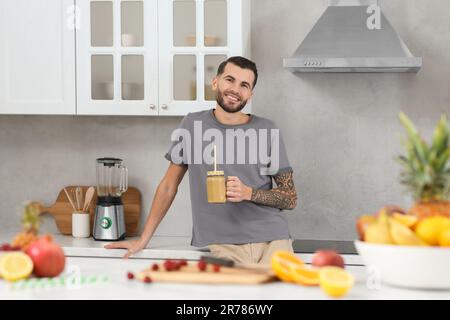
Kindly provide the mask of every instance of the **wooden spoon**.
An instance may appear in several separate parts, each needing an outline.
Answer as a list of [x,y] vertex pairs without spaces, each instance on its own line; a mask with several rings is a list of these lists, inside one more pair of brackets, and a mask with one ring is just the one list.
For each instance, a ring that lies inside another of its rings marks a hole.
[[83,208],[83,212],[87,212],[87,211],[89,207],[93,197],[95,193],[95,188],[91,186],[91,187],[88,188],[86,192],[85,200]]

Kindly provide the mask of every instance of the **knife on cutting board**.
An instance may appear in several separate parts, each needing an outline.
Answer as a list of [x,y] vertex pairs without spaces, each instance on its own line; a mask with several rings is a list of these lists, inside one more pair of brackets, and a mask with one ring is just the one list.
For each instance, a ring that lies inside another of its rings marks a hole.
[[201,256],[200,260],[202,260],[210,264],[215,264],[220,265],[226,267],[244,269],[255,271],[263,272],[267,273],[268,272],[272,272],[270,265],[263,264],[241,263],[236,262],[230,259],[214,257],[212,256]]

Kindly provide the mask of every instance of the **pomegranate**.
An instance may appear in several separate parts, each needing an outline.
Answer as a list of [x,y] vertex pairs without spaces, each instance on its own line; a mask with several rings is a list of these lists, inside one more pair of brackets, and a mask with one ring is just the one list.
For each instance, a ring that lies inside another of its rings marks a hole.
[[345,268],[344,260],[343,260],[342,256],[337,253],[336,251],[332,250],[319,250],[315,252],[315,253],[312,260],[312,265],[315,267],[334,266],[342,268]]
[[47,235],[40,238],[28,247],[26,253],[30,256],[33,261],[34,265],[34,274],[39,277],[53,277],[57,276],[64,270],[65,264],[65,258],[64,253],[61,247],[53,242],[51,236]]

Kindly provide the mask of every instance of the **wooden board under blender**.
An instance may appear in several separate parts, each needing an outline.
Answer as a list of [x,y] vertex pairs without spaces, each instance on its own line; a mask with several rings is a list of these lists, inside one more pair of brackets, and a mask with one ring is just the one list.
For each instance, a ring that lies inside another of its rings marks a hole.
[[[127,191],[122,195],[122,199],[124,207],[125,222],[126,228],[126,233],[127,237],[137,236],[138,228],[140,221],[142,207],[141,206],[141,193],[136,187],[129,187]],[[58,230],[65,235],[72,235],[72,217],[73,209],[63,189],[61,189],[54,204],[50,207],[44,207],[41,214],[50,213],[53,217],[55,219]],[[90,219],[91,235],[92,233],[94,219],[95,209],[97,201],[97,194],[95,193],[88,211],[89,211]],[[74,194],[73,192],[77,186],[68,186],[66,188],[70,195]],[[82,186],[82,191],[84,195],[89,186]]]

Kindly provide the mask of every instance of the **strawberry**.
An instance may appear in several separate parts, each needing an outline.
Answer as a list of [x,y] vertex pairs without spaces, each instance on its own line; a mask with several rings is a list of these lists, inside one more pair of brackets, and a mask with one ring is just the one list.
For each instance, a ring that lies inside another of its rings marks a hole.
[[151,268],[152,271],[158,271],[159,269],[159,268],[158,264],[154,263]]
[[205,271],[207,267],[207,263],[205,261],[201,260],[200,260],[197,265],[199,270],[201,271]]

